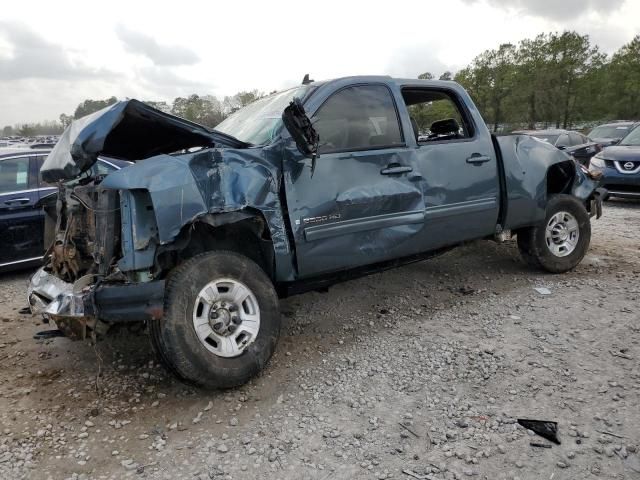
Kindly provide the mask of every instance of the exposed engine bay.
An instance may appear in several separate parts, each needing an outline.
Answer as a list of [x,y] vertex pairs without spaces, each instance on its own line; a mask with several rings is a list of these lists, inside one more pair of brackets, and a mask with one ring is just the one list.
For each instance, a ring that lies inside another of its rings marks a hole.
[[[49,252],[51,256],[50,269],[58,278],[71,283],[86,275],[103,276],[107,275],[120,241],[119,220],[119,200],[117,191],[100,188],[101,177],[89,179],[85,183],[72,186],[61,184],[59,190],[54,213],[45,208],[47,214],[46,237],[54,236]],[[54,234],[50,233],[53,228]]]
[[50,201],[44,201],[45,223],[45,242],[49,247],[45,255],[48,260],[43,269],[38,270],[31,283],[39,287],[33,289],[29,297],[30,306],[39,308],[46,320],[53,320],[61,331],[71,338],[83,339],[96,333],[106,333],[110,325],[96,319],[91,315],[96,300],[92,297],[90,302],[86,302],[86,294],[90,287],[104,281],[110,274],[113,280],[123,280],[114,267],[120,252],[120,207],[118,190],[101,188],[102,176],[86,176],[77,181],[59,183],[57,195],[53,195]]

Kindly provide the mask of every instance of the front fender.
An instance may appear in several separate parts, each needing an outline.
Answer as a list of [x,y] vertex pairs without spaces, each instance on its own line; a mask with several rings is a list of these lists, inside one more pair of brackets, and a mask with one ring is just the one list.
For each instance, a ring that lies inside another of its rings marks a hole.
[[[285,227],[279,193],[279,169],[265,158],[265,149],[251,149],[207,149],[192,153],[179,155],[160,155],[112,173],[106,177],[102,184],[104,188],[121,190],[121,216],[123,220],[123,246],[127,235],[132,237],[120,268],[125,271],[151,267],[155,259],[148,248],[173,243],[185,226],[207,215],[245,211],[249,209],[260,212],[264,218],[272,240],[277,270],[279,261],[284,265],[290,264],[291,253]],[[153,236],[153,226],[149,227],[149,216],[152,215],[156,229],[157,242],[144,236]],[[127,218],[130,224],[125,233],[124,229]],[[148,196],[149,202],[144,201],[144,196]]]

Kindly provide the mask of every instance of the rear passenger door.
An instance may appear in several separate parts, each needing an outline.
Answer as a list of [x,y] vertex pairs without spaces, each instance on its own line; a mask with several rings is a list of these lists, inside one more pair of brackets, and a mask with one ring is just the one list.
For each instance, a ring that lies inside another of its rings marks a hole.
[[36,158],[32,155],[15,155],[17,156],[0,159],[0,267],[29,260],[35,260],[43,255],[43,219],[42,212],[36,206],[39,199],[36,171]]
[[313,115],[311,119],[320,137],[320,154],[312,168],[312,160],[298,156],[285,163],[285,182],[288,210],[295,240],[298,271],[301,278],[375,263],[408,255],[420,250],[420,233],[424,223],[424,202],[419,176],[415,171],[413,149],[407,147],[400,126],[398,109],[390,89],[386,84],[375,84],[349,85],[331,93]]
[[499,208],[499,181],[497,160],[489,132],[484,125],[476,125],[462,98],[453,89],[416,87],[404,87],[402,93],[416,135],[419,139],[415,153],[417,170],[424,184],[425,208],[425,229],[422,234],[422,245],[426,250],[494,234]]

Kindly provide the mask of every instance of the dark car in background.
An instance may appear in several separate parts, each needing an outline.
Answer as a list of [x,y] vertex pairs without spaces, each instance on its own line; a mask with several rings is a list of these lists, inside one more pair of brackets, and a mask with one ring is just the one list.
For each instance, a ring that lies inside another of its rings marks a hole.
[[[0,148],[0,272],[37,265],[41,263],[44,252],[44,213],[40,204],[47,198],[57,194],[57,186],[43,182],[38,172],[51,148]],[[94,174],[105,175],[131,163],[119,160],[101,159],[94,165]]]
[[603,147],[614,145],[618,143],[637,126],[640,125],[640,122],[624,121],[618,121],[600,125],[591,130],[588,135],[593,141],[598,143]]
[[581,165],[588,166],[591,158],[597,153],[602,150],[601,146],[588,137],[578,132],[561,129],[549,129],[547,130],[524,130],[512,132],[514,134],[524,134],[534,137],[551,144],[575,158]]
[[637,126],[616,145],[607,147],[601,152],[592,158],[590,169],[602,173],[601,185],[608,190],[610,197],[634,198],[640,198],[640,126]]

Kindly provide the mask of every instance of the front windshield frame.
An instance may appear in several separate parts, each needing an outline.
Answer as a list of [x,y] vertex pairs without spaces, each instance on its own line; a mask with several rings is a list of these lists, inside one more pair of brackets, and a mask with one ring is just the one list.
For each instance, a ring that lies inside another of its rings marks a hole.
[[241,141],[254,146],[262,146],[271,143],[280,133],[283,127],[282,114],[293,98],[297,97],[304,102],[315,88],[310,85],[299,85],[289,89],[277,92],[257,100],[234,112],[214,128],[214,130],[231,136]]
[[627,146],[640,146],[640,126],[637,126],[632,130],[622,139],[618,145]]
[[[622,138],[629,134],[632,130],[632,126],[628,125],[603,125],[596,127],[589,133],[588,138]],[[606,133],[606,134],[597,133],[598,129]]]

